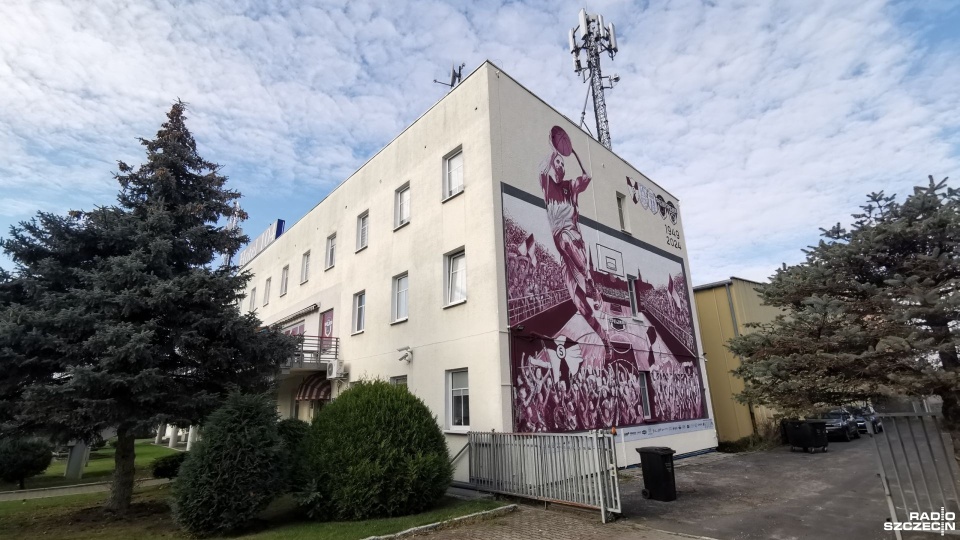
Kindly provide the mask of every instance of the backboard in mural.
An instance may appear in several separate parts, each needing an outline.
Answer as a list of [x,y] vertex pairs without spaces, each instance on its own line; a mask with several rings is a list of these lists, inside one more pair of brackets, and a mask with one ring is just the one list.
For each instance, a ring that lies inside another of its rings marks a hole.
[[503,186],[503,204],[509,325],[514,329],[511,349],[515,430],[523,432],[560,432],[702,418],[706,412],[683,261],[637,240],[579,216],[579,197],[590,190],[591,178],[561,127],[552,128],[546,150],[549,154],[539,169],[540,194],[526,193],[510,186]]

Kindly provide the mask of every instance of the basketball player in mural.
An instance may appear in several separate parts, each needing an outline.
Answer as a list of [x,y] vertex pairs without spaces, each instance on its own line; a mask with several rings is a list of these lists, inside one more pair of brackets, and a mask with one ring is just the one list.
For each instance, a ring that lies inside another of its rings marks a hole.
[[[572,300],[577,310],[606,345],[608,341],[606,331],[597,316],[602,305],[599,294],[590,277],[587,249],[579,225],[578,196],[589,187],[591,179],[573,148],[568,134],[557,125],[551,129],[550,138],[553,149],[548,159],[542,166],[540,173],[540,184],[544,194],[547,216],[555,246],[560,254],[564,279]],[[564,157],[575,156],[582,172],[580,176],[570,180],[566,176]]]

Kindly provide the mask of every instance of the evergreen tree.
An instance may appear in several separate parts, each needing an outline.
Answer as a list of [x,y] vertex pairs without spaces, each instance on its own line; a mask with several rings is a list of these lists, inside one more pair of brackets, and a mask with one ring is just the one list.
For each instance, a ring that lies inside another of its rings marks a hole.
[[731,340],[730,349],[743,360],[735,373],[744,379],[746,387],[740,396],[744,401],[774,406],[787,413],[807,413],[816,409],[888,395],[941,396],[945,423],[960,453],[960,363],[958,359],[960,300],[960,191],[930,177],[928,186],[917,187],[903,203],[881,192],[871,194],[849,231],[837,225],[824,233],[818,245],[807,249],[805,263],[780,269],[760,291],[765,303],[783,308],[785,313],[771,324],[755,325],[757,331]]
[[19,438],[5,438],[0,440],[0,480],[7,482],[17,482],[19,489],[25,489],[25,479],[43,473],[49,466],[52,460],[52,449],[48,442],[39,439]]
[[229,390],[263,391],[269,387],[281,361],[292,353],[295,341],[276,330],[262,330],[255,314],[241,314],[238,307],[250,275],[216,262],[220,254],[234,254],[247,239],[237,230],[217,225],[238,210],[230,205],[240,194],[225,188],[226,177],[220,174],[218,166],[199,157],[194,139],[184,124],[185,104],[176,102],[154,140],[140,140],[146,151],[146,163],[136,168],[119,162],[119,204],[61,216],[44,213],[13,228],[0,245],[16,264],[14,273],[0,273],[0,386],[0,424],[5,432],[45,431],[59,438],[94,439],[103,429],[117,429],[114,484],[107,508],[121,512],[128,508],[134,481],[134,433],[159,423],[196,424],[219,405]]

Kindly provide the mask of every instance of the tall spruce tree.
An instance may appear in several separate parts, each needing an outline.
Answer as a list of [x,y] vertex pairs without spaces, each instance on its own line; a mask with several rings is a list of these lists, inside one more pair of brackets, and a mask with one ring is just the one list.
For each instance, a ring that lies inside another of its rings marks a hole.
[[264,330],[255,315],[237,309],[250,275],[216,262],[222,253],[235,253],[247,239],[239,230],[217,225],[237,211],[230,205],[240,194],[225,188],[226,177],[220,174],[218,166],[202,159],[184,122],[185,104],[174,103],[155,139],[140,141],[146,149],[146,162],[135,168],[119,162],[119,204],[61,216],[45,213],[14,227],[0,245],[16,264],[13,273],[0,272],[0,427],[5,432],[46,432],[57,438],[91,439],[106,428],[117,430],[116,468],[107,508],[121,513],[129,507],[134,481],[134,434],[164,421],[183,425],[200,423],[231,390],[262,392],[268,388],[282,360],[291,354],[296,342],[275,329]]
[[808,413],[819,408],[890,395],[923,396],[935,395],[942,397],[944,419],[960,458],[960,364],[958,360],[960,301],[960,191],[930,177],[928,185],[916,187],[903,203],[881,193],[871,194],[849,230],[838,225],[822,231],[823,240],[807,250],[805,263],[780,269],[760,291],[765,303],[783,308],[786,313],[770,324],[755,325],[757,331],[733,339],[728,347],[743,360],[736,372],[745,382],[742,401],[774,406],[786,413]]

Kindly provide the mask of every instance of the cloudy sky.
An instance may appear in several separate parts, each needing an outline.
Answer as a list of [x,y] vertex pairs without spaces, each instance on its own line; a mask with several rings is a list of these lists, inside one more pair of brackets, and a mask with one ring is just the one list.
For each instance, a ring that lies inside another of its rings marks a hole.
[[[488,58],[567,116],[578,118],[586,89],[572,71],[565,38],[582,4],[565,1],[490,2],[246,1],[91,1],[3,0],[0,9],[0,233],[39,210],[62,212],[112,202],[117,159],[139,164],[143,155],[136,136],[152,137],[175,98],[190,103],[189,124],[206,159],[222,164],[251,216],[244,229],[254,237],[277,217],[292,223],[445,93],[435,78],[445,79],[452,63],[466,62],[468,72]],[[801,248],[817,241],[818,227],[847,221],[869,191],[904,193],[929,175],[960,177],[960,3],[951,1],[658,1],[594,1],[587,7],[617,24],[621,53],[604,68],[622,79],[608,98],[614,150],[680,199],[694,284],[737,276],[764,280],[779,264],[802,261]]]

